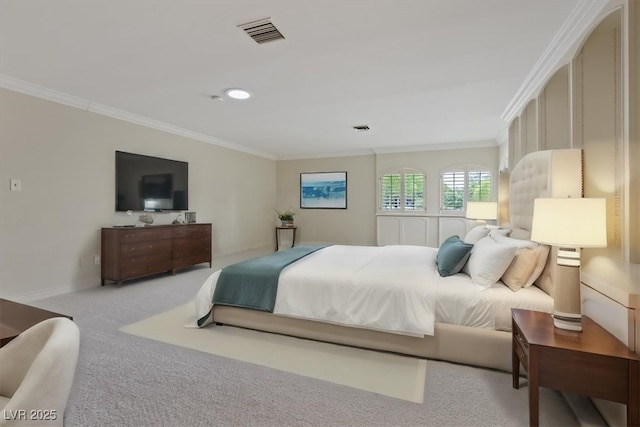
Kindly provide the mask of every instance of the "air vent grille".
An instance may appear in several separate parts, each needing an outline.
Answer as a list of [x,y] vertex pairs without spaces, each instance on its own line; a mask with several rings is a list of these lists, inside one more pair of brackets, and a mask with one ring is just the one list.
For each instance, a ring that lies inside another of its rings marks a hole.
[[285,39],[281,32],[271,23],[270,18],[267,18],[250,22],[243,24],[237,26],[241,28],[255,41],[259,44],[282,39]]

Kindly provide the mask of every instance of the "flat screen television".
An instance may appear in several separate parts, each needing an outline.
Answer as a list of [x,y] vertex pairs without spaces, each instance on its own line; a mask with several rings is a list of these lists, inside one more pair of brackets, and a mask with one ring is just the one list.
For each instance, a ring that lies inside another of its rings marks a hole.
[[116,151],[115,155],[116,177],[116,211],[171,211],[188,210],[188,162],[179,161],[125,152]]

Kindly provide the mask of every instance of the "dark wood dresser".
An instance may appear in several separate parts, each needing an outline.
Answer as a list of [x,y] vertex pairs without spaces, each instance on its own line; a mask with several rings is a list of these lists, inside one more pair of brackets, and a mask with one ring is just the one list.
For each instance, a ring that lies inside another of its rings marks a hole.
[[178,225],[166,225],[126,228],[119,227],[101,228],[101,284],[104,285],[106,280],[114,281],[119,285],[125,280],[169,271],[173,274],[179,269],[207,262],[212,266],[211,234],[211,224],[182,224]]

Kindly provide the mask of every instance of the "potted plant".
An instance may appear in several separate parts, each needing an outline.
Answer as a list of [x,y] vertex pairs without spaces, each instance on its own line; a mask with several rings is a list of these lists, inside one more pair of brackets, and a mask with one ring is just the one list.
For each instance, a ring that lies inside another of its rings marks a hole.
[[277,215],[280,220],[283,227],[293,227],[293,218],[296,213],[296,211],[292,211],[290,207],[287,211],[281,212],[277,210],[276,211]]

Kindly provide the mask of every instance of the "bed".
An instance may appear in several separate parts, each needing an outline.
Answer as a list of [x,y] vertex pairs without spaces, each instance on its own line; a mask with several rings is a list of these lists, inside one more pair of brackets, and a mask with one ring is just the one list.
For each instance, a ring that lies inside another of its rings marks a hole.
[[[528,240],[534,199],[538,197],[581,196],[581,150],[550,150],[532,153],[524,157],[510,174],[509,205],[509,222],[496,229],[476,227],[466,236],[445,242],[456,248],[473,245],[466,256],[455,262],[457,271],[442,277],[442,268],[449,260],[444,258],[446,245],[436,248],[413,246],[391,246],[375,247],[332,245],[317,249],[282,267],[271,311],[232,305],[212,303],[222,271],[215,271],[203,284],[196,297],[196,316],[202,327],[212,323],[229,325],[317,340],[510,371],[511,367],[511,307],[553,312],[553,284],[557,281],[553,250]],[[526,274],[522,268],[524,258],[528,258]]]

